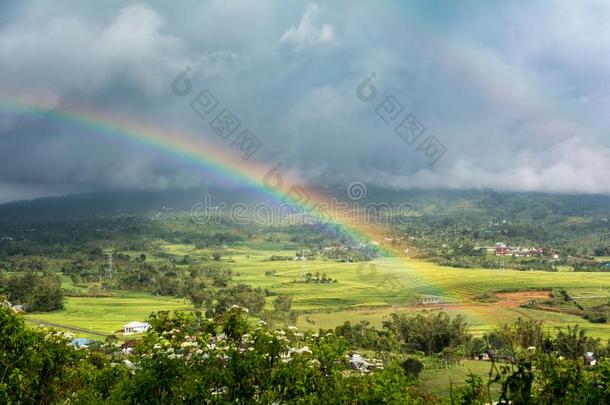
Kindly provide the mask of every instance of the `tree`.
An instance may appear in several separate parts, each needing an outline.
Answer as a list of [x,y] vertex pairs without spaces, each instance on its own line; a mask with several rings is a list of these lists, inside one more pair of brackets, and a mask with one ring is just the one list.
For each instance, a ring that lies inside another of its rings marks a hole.
[[273,304],[275,311],[282,313],[289,313],[291,309],[291,306],[293,301],[293,297],[289,295],[278,295],[273,302]]
[[345,338],[351,347],[386,352],[397,351],[399,347],[398,341],[393,333],[386,330],[379,330],[370,326],[368,321],[363,320],[353,326],[348,320],[342,325],[335,327],[335,334]]
[[406,358],[401,364],[404,371],[408,376],[414,376],[416,379],[424,368],[424,364],[419,360],[415,358]]
[[525,320],[519,317],[513,324],[505,324],[497,329],[497,333],[506,341],[508,345],[514,349],[516,348],[541,347],[543,341],[544,335],[542,328],[542,321],[537,321],[529,319]]
[[0,304],[0,403],[31,404],[64,403],[70,392],[84,382],[77,371],[76,367],[81,359],[80,353],[71,348],[68,341],[61,332],[39,330],[30,328],[6,306]]
[[238,284],[237,286],[220,290],[217,297],[217,303],[214,311],[218,314],[222,314],[229,308],[234,305],[238,305],[247,308],[251,313],[256,314],[261,312],[265,304],[265,291],[260,288],[252,288],[251,286],[244,284]]
[[182,287],[181,283],[180,274],[181,270],[174,267],[164,266],[160,267],[154,281],[154,293],[159,295],[170,296],[175,296],[179,295],[182,291]]
[[578,325],[570,326],[568,325],[566,330],[559,329],[554,343],[554,348],[563,356],[570,359],[577,359],[583,357],[587,351],[595,352],[599,347],[599,340],[588,337],[585,330]]
[[28,311],[40,312],[57,310],[63,308],[63,293],[59,276],[47,273],[39,274],[30,271],[25,274],[12,276],[6,282],[6,290],[10,301],[14,304],[21,304],[25,306]]
[[184,288],[184,295],[189,298],[192,303],[197,310],[201,310],[204,303],[208,309],[211,309],[212,302],[214,298],[214,292],[207,286],[205,281],[201,279],[191,279],[186,284]]
[[27,301],[27,308],[29,311],[44,312],[63,309],[63,293],[60,281],[57,277],[41,277],[35,285],[30,296]]
[[392,332],[402,344],[404,349],[408,352],[421,351],[427,354],[436,354],[440,353],[447,348],[456,348],[461,345],[465,345],[469,342],[471,337],[468,332],[468,326],[463,317],[459,315],[452,319],[444,312],[439,312],[438,314],[428,313],[411,315],[392,313],[389,320],[384,321],[384,328]]

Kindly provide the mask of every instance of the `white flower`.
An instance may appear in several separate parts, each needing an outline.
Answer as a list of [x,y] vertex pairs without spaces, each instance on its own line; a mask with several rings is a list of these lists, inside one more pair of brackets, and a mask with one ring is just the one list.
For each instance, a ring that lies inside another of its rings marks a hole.
[[193,347],[197,347],[197,343],[195,342],[191,342],[185,341],[187,342],[182,342],[180,345],[181,348]]
[[289,350],[289,354],[295,353],[298,354],[304,354],[302,353],[312,354],[312,352],[307,345],[299,349],[295,348],[290,348]]

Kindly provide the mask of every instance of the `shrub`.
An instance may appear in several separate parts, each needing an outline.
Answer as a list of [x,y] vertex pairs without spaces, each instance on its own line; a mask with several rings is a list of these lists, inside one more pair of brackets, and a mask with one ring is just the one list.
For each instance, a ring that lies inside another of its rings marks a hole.
[[607,321],[607,316],[605,313],[596,311],[590,311],[585,313],[583,317],[593,323],[606,323]]
[[129,357],[121,357],[110,339],[100,350],[73,350],[63,332],[30,329],[5,305],[0,307],[0,403],[54,403],[135,403],[158,404],[203,403],[232,404],[263,403],[331,403],[335,404],[374,403],[418,404],[429,398],[413,390],[414,380],[404,374],[396,362],[388,362],[387,366],[380,360],[362,358],[365,369],[350,369],[346,356],[347,341],[330,333],[323,335],[298,333],[293,327],[286,330],[270,330],[261,323],[256,327],[251,326],[244,308],[230,307],[224,315],[211,320],[199,319],[196,315],[162,312],[151,317],[152,328],[143,338]]
[[476,295],[472,298],[476,301],[486,303],[493,303],[498,301],[498,298],[493,294],[485,293],[480,294]]
[[424,364],[419,360],[415,358],[408,358],[401,363],[403,370],[407,376],[411,376],[417,378],[421,372],[424,368]]
[[440,353],[447,348],[456,348],[461,345],[467,345],[472,337],[468,332],[468,326],[463,317],[459,315],[452,319],[443,311],[437,314],[424,312],[414,315],[399,314],[395,313],[391,314],[389,320],[384,321],[384,327],[393,333],[403,346],[404,350],[408,352],[420,351],[429,354],[435,354]]

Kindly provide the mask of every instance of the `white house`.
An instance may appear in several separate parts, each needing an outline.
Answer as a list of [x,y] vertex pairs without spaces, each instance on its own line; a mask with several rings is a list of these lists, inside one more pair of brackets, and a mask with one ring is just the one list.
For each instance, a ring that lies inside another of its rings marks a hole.
[[151,327],[151,325],[145,322],[140,322],[134,321],[125,325],[123,329],[124,329],[124,334],[144,333],[144,332],[148,331]]

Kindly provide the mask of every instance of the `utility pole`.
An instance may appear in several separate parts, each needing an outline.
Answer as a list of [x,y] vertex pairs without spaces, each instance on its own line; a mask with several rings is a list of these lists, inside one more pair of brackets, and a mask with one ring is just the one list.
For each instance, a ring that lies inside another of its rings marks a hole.
[[113,270],[113,256],[112,251],[108,253],[107,274],[107,279],[111,279],[112,278]]

